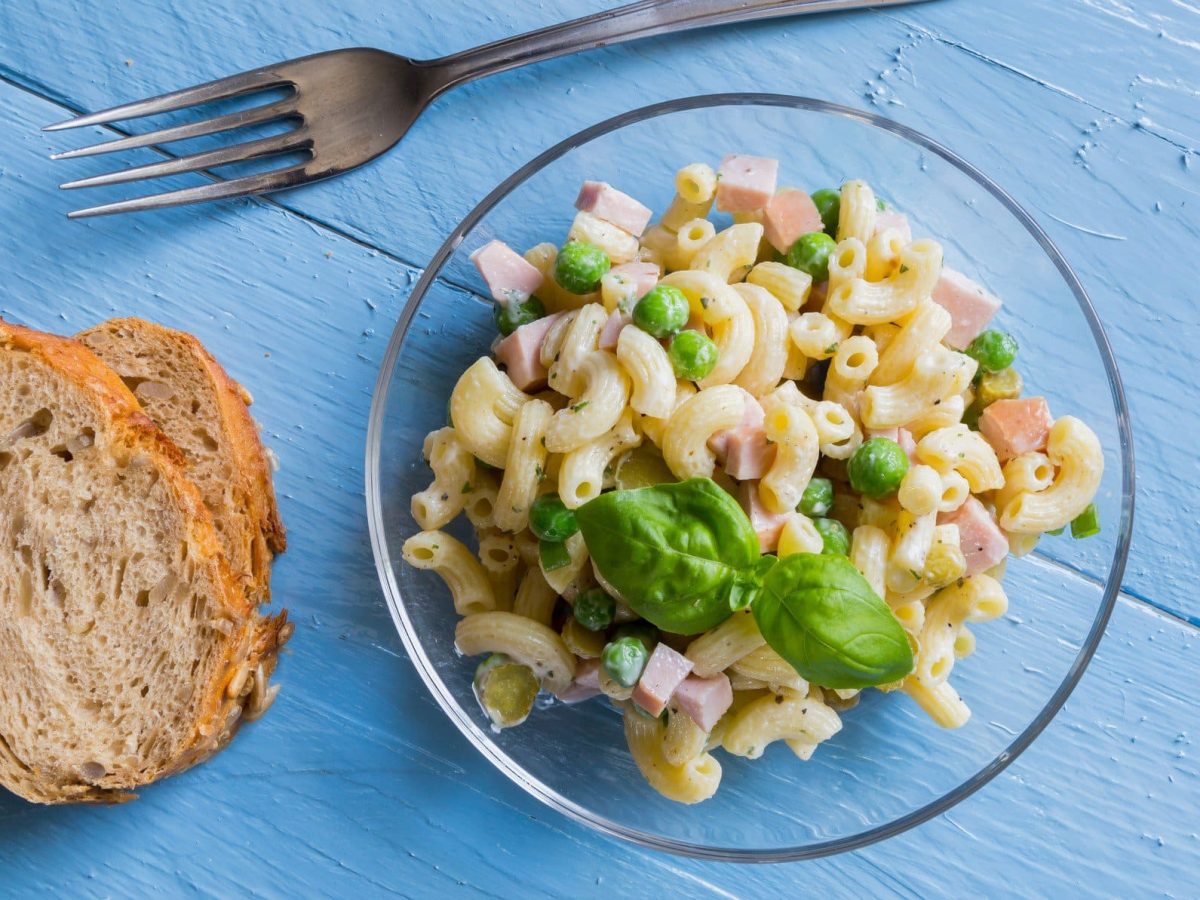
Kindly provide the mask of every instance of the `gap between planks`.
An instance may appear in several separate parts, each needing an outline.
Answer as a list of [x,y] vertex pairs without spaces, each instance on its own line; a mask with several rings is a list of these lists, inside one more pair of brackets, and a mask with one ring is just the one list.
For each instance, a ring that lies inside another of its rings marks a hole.
[[[424,273],[424,265],[408,260],[327,222],[283,204],[269,197],[260,195],[244,199],[277,209],[310,225],[379,255],[409,269]],[[18,74],[0,66],[0,82],[59,107],[76,116],[85,114],[85,110],[62,98],[51,95],[45,87],[18,80]],[[1179,614],[1149,598],[1137,595],[1121,587],[1118,595],[1191,630],[1200,631],[1200,619],[1194,620]],[[1028,74],[985,56],[963,45],[895,16],[889,16],[904,25],[918,31],[929,38],[961,50],[986,62],[1025,78],[1034,78]],[[1104,582],[1089,573],[1035,551],[1033,556],[1043,563],[1087,582],[1100,589],[1104,589]],[[98,126],[118,137],[128,137],[132,132],[110,125]],[[1105,112],[1082,98],[1068,92],[1056,91],[1091,108]],[[177,158],[173,153],[157,145],[146,147],[166,158]],[[214,181],[225,180],[206,169],[198,172]],[[453,284],[466,292],[476,294],[468,286]],[[1038,81],[1046,89],[1055,90],[1054,86]]]

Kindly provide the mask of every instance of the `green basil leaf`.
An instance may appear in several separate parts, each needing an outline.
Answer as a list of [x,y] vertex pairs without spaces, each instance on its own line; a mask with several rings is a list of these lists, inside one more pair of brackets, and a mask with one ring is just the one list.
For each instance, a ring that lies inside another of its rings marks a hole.
[[762,590],[765,576],[777,562],[776,556],[766,555],[761,557],[752,569],[741,571],[735,576],[732,589],[729,596],[729,604],[731,611],[738,611],[750,607]]
[[697,478],[683,482],[605,493],[576,509],[576,518],[591,557],[603,580],[640,616],[661,629],[678,634],[696,634],[715,626],[731,614],[731,603],[749,602],[760,591],[761,577],[755,580],[760,554],[758,538],[739,503],[710,479]]
[[822,554],[794,554],[780,561],[765,577],[763,590],[753,605],[753,614],[767,643],[809,681],[829,688],[862,688],[896,681],[913,671],[913,656],[907,635],[887,605],[871,589],[868,583],[844,556]]

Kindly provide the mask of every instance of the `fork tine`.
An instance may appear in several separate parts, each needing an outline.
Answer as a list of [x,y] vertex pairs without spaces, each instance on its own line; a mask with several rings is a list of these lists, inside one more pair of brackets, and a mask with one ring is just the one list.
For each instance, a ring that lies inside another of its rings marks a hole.
[[73,219],[109,215],[118,213],[159,209],[214,200],[234,198],[280,190],[307,182],[304,163],[229,181],[225,181],[117,202],[70,212],[68,217]]
[[59,186],[65,190],[115,184],[198,171],[204,169],[286,153],[310,149],[312,143],[304,128],[300,128],[261,139],[237,144],[227,147],[99,175],[65,183]]
[[292,82],[268,69],[257,69],[143,100],[137,101],[45,126],[43,131],[54,131],[108,123],[123,119],[143,117],[177,110],[200,104],[275,87],[286,86]]
[[51,160],[62,160],[139,148],[213,134],[241,127],[269,123],[298,113],[291,97],[275,103],[235,112],[210,119],[131,136],[98,144],[52,154]]

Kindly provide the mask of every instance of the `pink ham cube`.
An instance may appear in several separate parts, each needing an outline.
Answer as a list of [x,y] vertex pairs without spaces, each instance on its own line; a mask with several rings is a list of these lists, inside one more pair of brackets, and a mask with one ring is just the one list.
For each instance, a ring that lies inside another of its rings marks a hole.
[[660,269],[656,264],[647,262],[635,261],[611,267],[610,272],[614,274],[619,274],[629,279],[634,285],[635,289],[634,298],[639,299],[656,286],[660,276]]
[[937,524],[954,524],[959,528],[960,548],[966,560],[966,576],[972,576],[995,566],[1007,556],[1009,548],[1007,539],[986,507],[973,496],[969,496],[963,505],[952,512],[939,514]]
[[664,643],[658,643],[632,693],[632,699],[644,710],[655,716],[659,715],[667,705],[678,686],[687,678],[693,667],[693,662]]
[[905,214],[893,211],[877,212],[875,223],[875,233],[890,229],[894,229],[900,231],[902,242],[906,245],[912,241],[911,227]]
[[[752,431],[757,429],[762,430],[765,419],[765,414],[761,405],[747,391],[742,420],[735,427],[717,432],[710,437],[708,445],[722,464],[725,462],[730,438],[740,430]],[[697,330],[703,330],[702,323],[697,325]]]
[[997,400],[986,407],[979,419],[979,430],[995,451],[1001,463],[1025,453],[1042,450],[1046,445],[1053,422],[1046,400],[1040,396],[1035,398]]
[[899,427],[889,427],[891,428],[873,429],[866,429],[865,437],[868,439],[879,437],[885,438],[898,443],[899,441]]
[[558,699],[566,703],[576,703],[598,695],[602,693],[599,682],[600,659],[594,659],[578,660],[574,678],[570,685],[557,695]]
[[732,705],[733,693],[729,679],[723,672],[708,678],[701,678],[695,675],[689,675],[675,691],[673,699],[676,707],[695,722],[698,727],[706,733],[711,732],[719,720]]
[[765,416],[761,404],[747,393],[743,417],[738,426],[714,434],[709,441],[709,445],[729,475],[738,480],[760,479],[768,471],[775,458],[776,448],[767,441],[763,425]]
[[776,446],[768,442],[764,429],[760,425],[756,428],[740,428],[732,430],[728,437],[724,467],[727,474],[741,481],[753,479],[761,479],[769,470],[775,459]]
[[621,330],[631,322],[631,315],[615,308],[602,327],[598,342],[599,349],[613,351],[617,345]]
[[944,340],[946,344],[955,349],[963,349],[984,330],[1001,305],[1001,301],[977,283],[955,270],[944,267],[931,295],[932,299],[950,313],[952,325]]
[[544,385],[548,373],[540,358],[542,342],[553,325],[563,314],[557,313],[536,320],[519,327],[497,344],[494,351],[497,361],[505,367],[509,378],[517,388],[523,391]]
[[539,270],[501,241],[492,240],[471,254],[470,258],[482,276],[494,299],[499,303],[524,302],[542,285],[543,277]]
[[651,210],[632,197],[614,188],[606,182],[585,181],[575,202],[577,210],[591,213],[597,217],[635,236],[640,236],[648,224],[652,214]]
[[742,155],[729,155],[724,158],[718,170],[716,206],[720,212],[751,212],[765,207],[775,193],[779,161],[773,159]]
[[763,223],[765,237],[778,252],[785,253],[799,237],[806,233],[823,231],[823,223],[818,210],[808,194],[802,190],[788,189],[774,195],[768,202],[764,211]]
[[787,520],[788,514],[778,514],[770,512],[762,502],[759,490],[759,481],[743,481],[740,486],[738,498],[751,523],[759,539],[761,552],[766,553],[774,552],[777,548],[780,535]]

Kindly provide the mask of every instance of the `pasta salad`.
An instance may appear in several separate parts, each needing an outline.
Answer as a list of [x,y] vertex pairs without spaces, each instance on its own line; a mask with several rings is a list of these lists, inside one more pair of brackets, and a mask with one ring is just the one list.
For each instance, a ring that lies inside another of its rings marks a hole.
[[[841,716],[868,689],[905,694],[943,728],[960,727],[971,714],[949,677],[975,646],[970,624],[994,619],[1008,608],[1001,582],[1007,555],[1029,553],[1041,534],[1069,529],[1077,539],[1100,531],[1093,499],[1104,471],[1102,449],[1093,430],[1074,416],[1053,417],[1044,398],[1023,396],[1014,337],[990,326],[1002,303],[985,288],[944,264],[938,242],[912,235],[909,221],[859,179],[813,193],[777,186],[777,160],[732,154],[716,169],[698,162],[678,170],[673,201],[653,226],[651,209],[606,182],[584,182],[566,242],[517,252],[493,240],[471,256],[494,301],[497,343],[461,375],[449,400],[449,424],[428,434],[423,447],[434,481],[411,501],[420,530],[403,544],[405,561],[444,578],[460,618],[454,637],[463,654],[484,657],[474,676],[476,696],[496,729],[520,725],[543,690],[570,704],[602,697],[622,710],[628,749],[651,787],[673,800],[691,804],[713,796],[722,776],[715,750],[755,759],[778,740],[803,761],[841,728]],[[472,549],[442,529],[464,513],[478,543]]]

